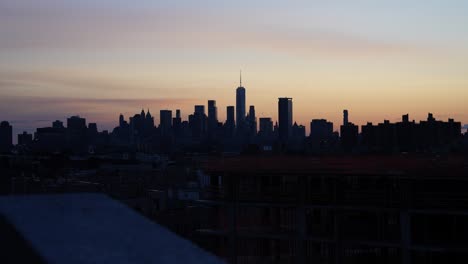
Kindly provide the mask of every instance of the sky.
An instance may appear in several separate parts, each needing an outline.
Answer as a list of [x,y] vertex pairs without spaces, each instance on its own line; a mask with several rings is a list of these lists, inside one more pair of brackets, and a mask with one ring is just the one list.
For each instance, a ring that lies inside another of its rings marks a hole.
[[204,0],[195,1],[119,0],[0,0],[0,120],[10,120],[16,134],[24,130],[32,132],[37,127],[48,126],[56,119],[63,120],[72,115],[79,115],[97,123],[100,130],[116,127],[120,112],[127,117],[148,108],[159,124],[159,109],[181,109],[184,120],[192,111],[195,104],[206,104],[209,99],[216,99],[220,120],[225,121],[227,105],[235,105],[235,90],[239,84],[239,71],[242,70],[243,85],[246,89],[247,105],[255,105],[257,117],[270,117],[277,121],[277,97],[293,97],[294,120],[308,128],[311,119],[324,118],[335,123],[335,130],[342,122],[342,110],[349,109],[351,121],[359,125],[369,122],[399,121],[404,113],[417,121],[425,119],[430,111],[437,119],[446,120],[451,116],[465,125],[468,121],[468,0],[395,0],[391,1],[357,0],[226,1]]

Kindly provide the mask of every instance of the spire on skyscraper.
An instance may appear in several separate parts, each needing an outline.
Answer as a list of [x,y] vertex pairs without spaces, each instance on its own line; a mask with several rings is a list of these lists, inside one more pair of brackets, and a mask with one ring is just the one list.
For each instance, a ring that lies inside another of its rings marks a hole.
[[242,72],[240,69],[240,86],[238,87],[242,87]]

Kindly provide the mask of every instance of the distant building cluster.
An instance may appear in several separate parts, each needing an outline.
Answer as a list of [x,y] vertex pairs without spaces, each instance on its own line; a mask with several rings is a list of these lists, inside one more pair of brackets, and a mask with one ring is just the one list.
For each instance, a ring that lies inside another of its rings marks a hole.
[[349,120],[349,110],[343,110],[343,123],[336,132],[333,124],[324,119],[313,119],[310,124],[310,135],[306,136],[305,126],[295,123],[293,116],[293,99],[286,97],[278,98],[278,121],[274,122],[272,117],[256,117],[255,105],[250,105],[247,113],[246,90],[241,81],[236,91],[236,106],[226,106],[226,120],[222,123],[218,117],[218,108],[215,100],[208,100],[207,109],[202,105],[194,105],[194,112],[188,115],[188,120],[183,120],[179,108],[175,111],[164,109],[159,111],[159,124],[155,124],[153,116],[148,109],[126,119],[121,113],[119,117],[119,125],[110,133],[105,130],[99,133],[96,122],[87,124],[84,118],[75,115],[67,119],[66,127],[60,120],[53,122],[51,127],[37,128],[34,136],[25,132],[18,135],[18,143],[14,149],[11,125],[5,121],[0,124],[0,148],[1,152],[17,151],[90,153],[124,149],[132,149],[136,151],[165,153],[182,152],[226,152],[241,153],[280,152],[321,154],[334,153],[388,153],[411,152],[443,152],[462,151],[467,145],[467,134],[462,135],[462,124],[451,119],[446,122],[436,120],[431,113],[426,120],[419,123],[409,120],[409,115],[404,115],[401,122],[391,123],[387,120],[377,125],[369,123],[360,128]]

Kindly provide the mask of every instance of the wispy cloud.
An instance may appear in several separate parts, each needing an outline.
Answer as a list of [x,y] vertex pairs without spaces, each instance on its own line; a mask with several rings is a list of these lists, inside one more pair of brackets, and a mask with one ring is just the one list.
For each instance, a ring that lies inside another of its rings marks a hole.
[[211,11],[200,12],[179,7],[165,7],[134,10],[109,7],[106,11],[97,9],[63,5],[53,8],[35,10],[23,7],[10,7],[0,12],[0,32],[4,37],[0,41],[0,49],[26,49],[53,50],[60,49],[96,51],[119,50],[152,50],[156,49],[203,50],[222,50],[247,49],[259,52],[266,51],[305,56],[317,55],[336,56],[356,56],[375,53],[391,56],[398,54],[408,55],[421,52],[422,47],[415,47],[411,44],[387,40],[380,40],[349,33],[327,30],[318,25],[314,28],[267,26],[247,17],[239,18],[238,14],[218,13]]
[[[54,69],[49,70],[29,71],[8,71],[0,72],[0,95],[4,96],[9,95],[31,95],[40,96],[45,94],[60,97],[76,96],[80,97],[131,98],[137,98],[142,97],[141,94],[147,95],[151,93],[156,94],[164,93],[166,97],[175,96],[176,97],[187,88],[174,85],[168,85],[157,79],[146,79],[140,76],[137,77],[127,74],[123,76],[116,72],[107,74],[93,74],[91,70],[87,72],[83,72],[77,71],[73,72]],[[177,87],[179,94],[174,95],[173,89]]]

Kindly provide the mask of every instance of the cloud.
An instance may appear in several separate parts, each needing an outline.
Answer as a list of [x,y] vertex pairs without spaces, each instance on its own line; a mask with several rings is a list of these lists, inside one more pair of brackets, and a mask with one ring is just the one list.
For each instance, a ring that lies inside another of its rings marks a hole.
[[0,32],[3,37],[0,41],[0,50],[34,49],[39,50],[71,50],[80,51],[87,50],[93,52],[115,50],[145,51],[158,50],[224,50],[243,49],[274,52],[311,57],[322,54],[332,57],[339,56],[356,56],[374,54],[393,56],[398,53],[407,56],[412,53],[420,53],[422,49],[406,43],[378,40],[349,33],[326,30],[320,27],[306,29],[297,27],[275,26],[259,23],[257,18],[246,10],[241,20],[237,13],[219,12],[175,7],[165,7],[142,9],[122,9],[109,6],[108,10],[83,6],[76,6],[71,4],[54,6],[49,3],[49,8],[32,9],[14,5],[0,12]]
[[[0,95],[4,96],[8,95],[35,96],[51,95],[57,97],[116,98],[135,98],[144,97],[153,94],[164,94],[168,97],[176,97],[190,87],[171,85],[157,77],[156,73],[151,76],[142,74],[135,76],[134,71],[125,72],[121,73],[113,71],[97,73],[90,69],[86,71],[76,70],[60,70],[58,65],[50,69],[46,69],[35,71],[0,71]],[[174,88],[176,88],[179,94],[175,94]]]

